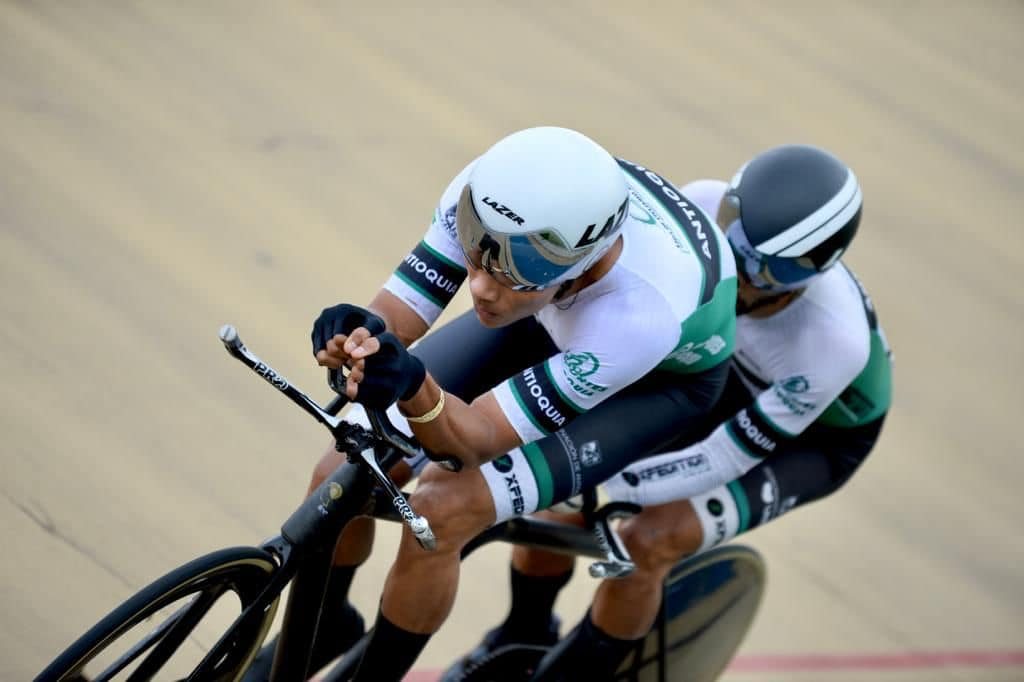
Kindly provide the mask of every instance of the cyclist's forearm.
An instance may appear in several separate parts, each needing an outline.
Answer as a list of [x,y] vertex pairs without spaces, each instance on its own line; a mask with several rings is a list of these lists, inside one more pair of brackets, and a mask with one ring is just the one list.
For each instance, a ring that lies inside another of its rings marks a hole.
[[372,300],[368,307],[385,321],[388,331],[396,335],[406,348],[426,333],[429,327],[425,321],[403,301],[386,289],[381,289]]
[[679,450],[645,458],[631,465],[602,485],[611,499],[649,506],[688,499],[718,487],[738,478],[763,460],[737,446],[722,424],[703,441]]
[[[436,455],[458,457],[465,465],[476,466],[502,454],[519,445],[518,437],[507,422],[493,398],[488,399],[489,393],[469,404],[446,392],[443,408],[433,419],[425,423],[409,422],[413,432],[424,448]],[[421,389],[408,401],[399,402],[402,413],[413,418],[428,414],[439,405],[441,390],[429,373]]]

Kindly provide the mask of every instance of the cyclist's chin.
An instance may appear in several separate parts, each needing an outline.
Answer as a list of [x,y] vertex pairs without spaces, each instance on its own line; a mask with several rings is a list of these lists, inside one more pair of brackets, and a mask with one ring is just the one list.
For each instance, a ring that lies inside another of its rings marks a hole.
[[492,328],[504,327],[526,318],[536,313],[551,301],[555,293],[554,289],[535,292],[515,292],[510,290],[502,291],[503,295],[488,299],[473,298],[473,308],[478,319],[485,327]]
[[507,314],[496,313],[488,310],[477,305],[474,305],[474,311],[478,319],[482,325],[488,328],[497,328],[505,326],[515,321]]

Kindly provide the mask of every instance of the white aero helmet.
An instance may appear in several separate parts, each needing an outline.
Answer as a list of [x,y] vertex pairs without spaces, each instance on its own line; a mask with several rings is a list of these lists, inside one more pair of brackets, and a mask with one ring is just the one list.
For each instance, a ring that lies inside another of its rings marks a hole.
[[614,242],[627,214],[628,192],[625,176],[616,159],[599,145],[577,131],[555,127],[534,127],[514,133],[496,143],[476,161],[461,195],[455,215],[459,241],[469,265],[503,276],[500,281],[517,290],[539,290],[575,279],[600,258]]

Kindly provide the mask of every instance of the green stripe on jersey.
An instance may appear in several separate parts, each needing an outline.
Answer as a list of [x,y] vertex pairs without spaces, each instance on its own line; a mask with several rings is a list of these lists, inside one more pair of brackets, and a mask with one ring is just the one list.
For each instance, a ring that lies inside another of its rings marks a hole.
[[508,379],[506,382],[513,396],[521,409],[527,416],[533,425],[543,434],[548,434],[548,430],[544,426],[539,423],[517,390],[513,379]]
[[737,280],[734,276],[719,281],[711,301],[700,306],[681,324],[680,339],[675,349],[658,365],[656,369],[681,373],[696,373],[712,368],[729,358],[733,352],[735,343]]
[[841,428],[850,428],[862,425],[878,419],[890,408],[892,397],[892,370],[890,354],[883,337],[877,330],[871,333],[871,348],[868,362],[862,371],[816,421],[824,425]]
[[737,535],[748,530],[750,522],[750,505],[742,486],[735,480],[727,484],[727,488],[736,503],[739,519]]
[[530,467],[537,485],[538,495],[538,510],[544,510],[552,505],[554,485],[553,477],[545,457],[539,446],[535,443],[528,443],[520,447]]
[[393,273],[396,277],[434,304],[441,308],[445,307],[446,303],[441,301],[435,296],[423,288],[403,274],[397,270]]
[[751,406],[763,420],[780,434],[789,438],[795,438],[800,434],[795,434],[780,426],[766,414],[762,410],[756,399]]
[[457,263],[451,260],[449,257],[433,248],[424,240],[420,242],[429,252],[443,262],[457,269],[465,271],[466,267],[464,263]]

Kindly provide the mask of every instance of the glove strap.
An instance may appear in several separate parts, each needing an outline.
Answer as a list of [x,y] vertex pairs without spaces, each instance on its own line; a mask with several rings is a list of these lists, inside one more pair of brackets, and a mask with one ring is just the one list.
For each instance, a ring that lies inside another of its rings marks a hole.
[[445,403],[445,394],[444,390],[441,390],[439,399],[436,405],[428,412],[418,417],[407,416],[406,418],[409,422],[416,423],[427,423],[432,421],[438,417],[443,410]]

